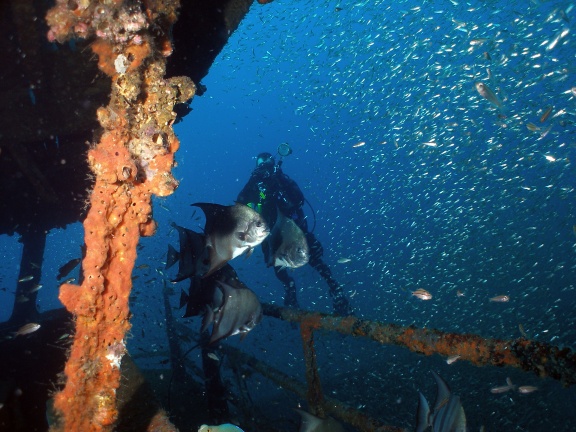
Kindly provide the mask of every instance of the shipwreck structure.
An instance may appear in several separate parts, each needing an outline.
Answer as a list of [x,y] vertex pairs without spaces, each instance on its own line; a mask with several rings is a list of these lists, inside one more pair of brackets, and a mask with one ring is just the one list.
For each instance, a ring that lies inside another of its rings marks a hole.
[[[251,1],[186,2],[182,8],[179,1],[56,1],[54,6],[42,1],[11,1],[0,5],[0,48],[7,66],[0,73],[1,114],[0,127],[1,209],[0,234],[19,234],[24,245],[15,299],[26,295],[27,302],[15,302],[10,320],[2,325],[6,332],[34,320],[49,321],[37,313],[33,284],[40,279],[46,234],[50,229],[83,220],[86,248],[82,263],[84,278],[80,285],[62,284],[59,297],[75,320],[74,341],[65,366],[65,388],[55,396],[55,409],[60,415],[57,430],[110,430],[118,418],[116,391],[120,383],[120,363],[125,352],[124,337],[130,327],[128,301],[138,238],[155,233],[150,197],[170,195],[178,185],[170,173],[179,143],[171,127],[199,88],[211,64],[249,8]],[[44,411],[47,392],[34,389],[34,376],[28,372],[36,361],[55,360],[49,369],[53,380],[63,353],[51,353],[49,348],[34,351],[32,362],[19,359],[27,353],[14,346],[14,351],[6,355],[3,372],[17,383],[24,411]],[[45,424],[44,413],[23,420],[7,419],[8,430],[42,430]],[[70,318],[61,313],[54,313],[59,322]],[[167,60],[176,49],[180,52],[167,65]]]
[[[144,430],[171,431],[177,429],[150,396],[150,389],[126,355],[125,338],[130,326],[129,297],[132,285],[131,277],[139,238],[155,233],[151,197],[173,194],[178,185],[171,173],[179,143],[171,126],[185,113],[191,97],[204,91],[201,83],[212,62],[250,7],[252,0],[189,1],[59,0],[47,10],[45,2],[37,0],[9,0],[0,4],[0,48],[6,60],[0,74],[0,215],[0,234],[18,235],[24,245],[12,316],[0,329],[5,334],[33,320],[43,322],[43,340],[35,348],[16,338],[0,356],[0,377],[7,396],[0,414],[0,430],[42,431],[47,427],[46,406],[52,382],[64,383],[55,393],[52,431]],[[266,315],[300,324],[307,385],[246,354],[229,349],[228,355],[305,399],[316,415],[330,414],[362,431],[398,431],[402,429],[372,419],[324,395],[315,361],[314,331],[327,330],[402,346],[422,354],[460,354],[463,360],[479,365],[511,366],[558,379],[567,386],[576,382],[576,360],[573,351],[527,340],[495,341],[472,335],[447,334],[427,329],[406,328],[365,321],[352,317],[340,318],[267,306]],[[84,279],[78,284],[64,283],[58,296],[67,309],[40,315],[35,306],[34,278],[39,280],[47,231],[83,220],[86,249],[82,264]],[[53,344],[66,332],[72,341],[69,354]],[[29,301],[15,302],[23,294]]]

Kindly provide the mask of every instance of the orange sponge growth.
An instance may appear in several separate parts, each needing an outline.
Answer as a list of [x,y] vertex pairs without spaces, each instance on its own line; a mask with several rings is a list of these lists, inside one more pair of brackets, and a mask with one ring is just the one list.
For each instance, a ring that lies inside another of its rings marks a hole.
[[[64,40],[79,29],[98,38],[91,47],[98,56],[100,69],[112,77],[112,89],[109,107],[98,109],[97,116],[104,130],[99,143],[88,152],[88,162],[96,178],[90,201],[90,209],[84,222],[86,253],[83,263],[84,280],[81,286],[65,284],[61,287],[59,299],[76,316],[76,334],[65,369],[66,385],[55,397],[55,408],[61,413],[61,423],[52,429],[84,432],[112,430],[117,419],[116,391],[120,383],[120,364],[125,351],[125,336],[130,327],[129,297],[132,286],[131,276],[136,258],[137,246],[140,236],[154,235],[156,225],[152,218],[151,196],[155,194],[163,196],[171,194],[178,185],[171,172],[175,152],[179,145],[172,128],[176,116],[172,109],[175,104],[189,101],[194,96],[194,84],[184,76],[164,80],[165,60],[162,52],[171,22],[167,17],[175,17],[176,0],[146,3],[159,9],[142,12],[136,3],[118,1],[105,3],[85,1],[71,14],[65,10],[71,2],[58,1],[48,18],[53,25],[48,35],[54,40]],[[67,21],[59,26],[57,17],[66,17]],[[154,23],[146,21],[151,17],[159,22]],[[146,30],[153,25],[155,34]],[[110,16],[119,17],[111,21]]]

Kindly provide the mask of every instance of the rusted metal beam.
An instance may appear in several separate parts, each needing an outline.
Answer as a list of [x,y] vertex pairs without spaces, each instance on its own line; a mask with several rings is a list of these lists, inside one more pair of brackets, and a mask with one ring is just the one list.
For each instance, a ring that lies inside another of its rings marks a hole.
[[308,385],[307,398],[310,412],[315,415],[321,417],[325,417],[325,413],[322,407],[323,395],[320,378],[318,371],[316,359],[316,354],[314,344],[314,339],[313,328],[304,321],[300,325],[300,329],[302,340],[304,357],[306,368],[306,380]]
[[[286,390],[292,391],[304,400],[308,395],[308,388],[303,383],[265,363],[235,348],[222,343],[221,350],[229,357],[231,362],[250,367]],[[320,404],[322,410],[333,417],[351,425],[361,432],[405,432],[405,429],[393,426],[384,425],[364,414],[346,405],[339,401],[328,396],[324,396]]]
[[473,334],[462,334],[443,332],[435,329],[417,328],[413,326],[405,327],[360,319],[354,316],[340,317],[320,313],[284,308],[268,304],[263,305],[264,314],[291,322],[304,322],[312,329],[334,331],[347,335],[369,338],[382,344],[391,344],[405,347],[414,352],[425,355],[438,354],[443,356],[460,355],[459,361],[466,360],[475,365],[510,366],[533,372],[542,377],[550,377],[560,381],[565,387],[576,383],[576,355],[570,348],[560,348],[547,343],[521,338],[513,340],[506,340],[486,338]]

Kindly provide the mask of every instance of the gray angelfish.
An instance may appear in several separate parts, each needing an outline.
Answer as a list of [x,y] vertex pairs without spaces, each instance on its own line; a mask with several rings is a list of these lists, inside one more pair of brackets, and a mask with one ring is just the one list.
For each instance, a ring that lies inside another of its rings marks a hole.
[[[237,274],[230,264],[225,264],[224,266],[210,275],[204,278],[196,276],[190,278],[191,283],[188,293],[182,290],[180,300],[180,304],[179,308],[186,306],[184,317],[197,316],[205,313],[207,304],[213,307],[217,307],[221,306],[221,290],[217,286],[217,281],[223,282],[233,286],[237,283],[241,283],[238,279]],[[216,305],[214,300],[215,293],[220,297]]]
[[434,410],[431,412],[427,401],[423,395],[419,392],[419,402],[418,406],[416,432],[424,432],[431,426],[433,432],[467,432],[465,413],[460,401],[459,396],[453,395],[445,381],[436,373],[432,371],[437,384],[437,394],[434,406]]
[[249,256],[254,248],[261,243],[269,235],[269,229],[261,215],[246,205],[238,203],[232,206],[226,206],[209,203],[196,203],[192,205],[202,209],[206,217],[205,231],[206,245],[209,251],[209,269],[204,276],[209,275],[220,268],[229,261],[245,252]]
[[268,266],[295,268],[305,265],[309,260],[309,250],[305,234],[292,219],[286,217],[280,212],[278,212],[278,217],[267,243],[268,250]]
[[206,312],[203,319],[203,324],[202,331],[205,331],[213,322],[213,327],[210,340],[210,344],[218,341],[232,335],[241,334],[241,338],[244,338],[248,332],[252,330],[262,319],[262,307],[255,293],[237,279],[229,279],[226,283],[219,280],[215,281],[216,286],[213,297],[212,303],[206,306]]
[[345,431],[342,425],[332,418],[328,417],[324,419],[313,415],[301,409],[295,409],[301,416],[302,419],[299,431],[302,432],[343,432]]

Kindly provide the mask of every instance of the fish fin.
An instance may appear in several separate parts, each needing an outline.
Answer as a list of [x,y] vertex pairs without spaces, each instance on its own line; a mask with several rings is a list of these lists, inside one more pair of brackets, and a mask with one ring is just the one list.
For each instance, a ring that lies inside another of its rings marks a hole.
[[210,320],[205,324],[203,324],[202,333],[206,330],[210,322],[214,323],[210,340],[209,341],[209,345],[228,336],[230,332],[221,332],[220,326],[221,327],[226,319],[226,306],[229,296],[229,291],[231,288],[217,279],[215,282],[215,289],[219,290],[222,294],[222,302],[217,309],[213,309],[209,306],[207,306],[207,312],[203,318]]
[[224,206],[218,204],[202,202],[199,202],[191,204],[191,206],[198,207],[203,211],[206,216],[210,215],[215,213]]
[[252,255],[254,248],[250,247],[249,247],[244,254],[245,254],[245,258],[247,259],[248,258]]
[[270,244],[271,253],[275,253],[282,243],[283,239],[282,228],[287,218],[283,217],[277,220],[271,233],[269,242]]
[[465,414],[458,395],[451,395],[446,405],[445,405],[438,411],[435,414],[432,426],[434,431],[466,432],[466,421]]
[[270,241],[268,236],[262,243],[262,251],[264,256],[264,260],[268,267],[270,267],[272,258],[272,252],[270,246]]
[[210,260],[210,269],[200,277],[205,278],[213,274],[218,271],[222,268],[227,264],[229,260],[224,259],[220,260],[221,259],[215,260]]
[[189,295],[183,290],[181,290],[181,294],[180,298],[179,309],[180,309],[186,305],[188,303],[189,299]]
[[208,256],[208,260],[207,264],[208,270],[204,273],[203,277],[206,277],[223,268],[228,262],[234,258],[234,251],[233,247],[227,239],[223,238],[217,239],[219,238],[213,239],[209,236],[207,242],[211,246],[207,248]]
[[448,403],[451,393],[450,389],[446,382],[434,371],[431,371],[436,381],[437,387],[437,394],[434,406],[434,412],[436,412],[443,406]]
[[169,245],[168,255],[166,268],[173,266],[175,258],[179,263],[178,273],[173,281],[174,283],[197,275],[202,276],[208,271],[210,265],[207,265],[209,252],[207,246],[207,240],[204,235],[199,233],[179,226],[175,224],[173,225],[179,232],[180,252],[176,252],[174,248]]
[[272,257],[268,266],[269,267],[273,265],[275,267],[279,267],[277,271],[281,271],[287,268],[288,268],[286,261],[283,257],[279,256],[276,256],[276,258]]
[[213,282],[208,280],[204,280],[196,276],[191,278],[190,279],[190,286],[187,294],[183,289],[181,292],[179,309],[186,306],[184,317],[188,317],[201,315],[204,312],[206,305],[210,304],[213,297]]
[[173,246],[169,244],[168,247],[167,258],[165,268],[165,270],[168,269],[174,265],[180,258],[180,254]]
[[419,391],[419,400],[417,412],[417,417],[416,432],[423,432],[429,427],[430,423],[430,411],[428,403],[426,399],[423,394]]
[[301,409],[296,408],[295,411],[299,413],[302,419],[300,428],[298,432],[312,432],[321,425],[323,420],[320,418],[311,414],[308,412]]
[[463,408],[460,401],[459,397],[457,397],[458,399],[458,405],[456,409],[456,413],[454,419],[453,425],[452,426],[454,431],[457,432],[467,432],[467,425],[466,416]]
[[231,286],[235,283],[241,283],[238,278],[238,276],[236,272],[232,266],[228,263],[226,263],[219,271],[218,270],[219,274],[218,280],[223,281],[221,280],[226,280]]
[[208,305],[206,305],[202,323],[201,333],[205,332],[212,323],[214,322],[215,318],[215,314],[213,309]]
[[[208,234],[212,233],[213,230],[216,226],[219,229],[224,228],[220,226],[227,222],[226,214],[229,212],[229,207],[218,204],[212,203],[195,203],[190,205],[194,206],[199,207],[203,212],[205,216],[206,220],[204,231]],[[229,227],[223,227],[226,229]]]
[[188,233],[189,240],[192,247],[193,273],[194,275],[202,277],[206,274],[210,267],[210,252],[207,246],[207,238],[202,234],[190,230]]

